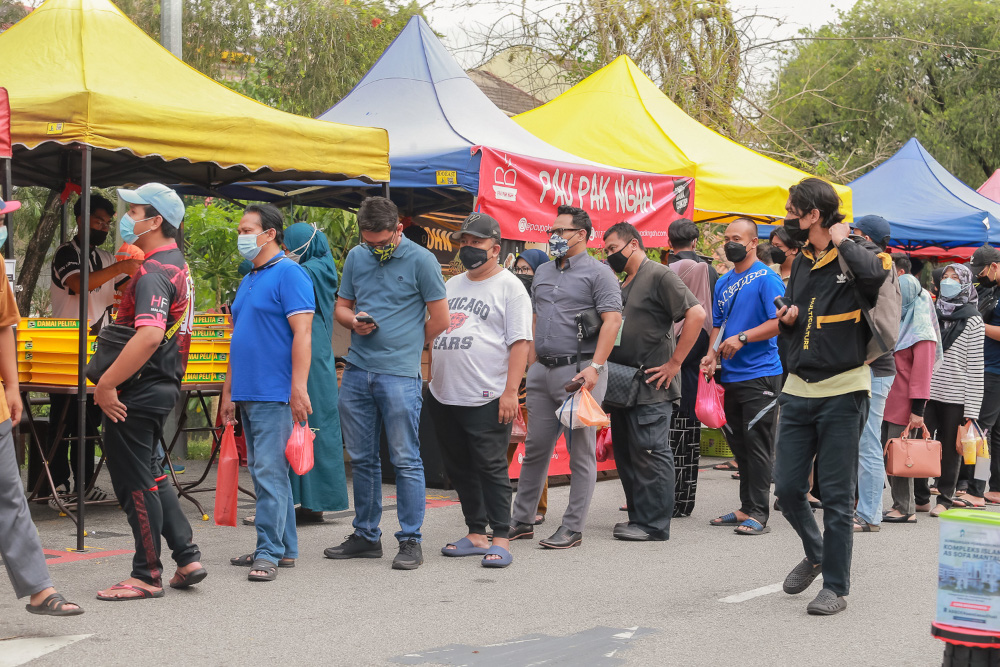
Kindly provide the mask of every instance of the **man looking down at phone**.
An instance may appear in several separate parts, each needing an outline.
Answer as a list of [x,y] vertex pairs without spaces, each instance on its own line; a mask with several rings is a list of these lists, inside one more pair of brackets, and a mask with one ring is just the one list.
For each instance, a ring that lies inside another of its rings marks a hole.
[[[570,456],[571,477],[569,502],[560,527],[550,538],[540,541],[541,547],[564,549],[579,546],[596,482],[596,430],[592,427],[565,429],[556,413],[571,393],[584,386],[598,403],[603,400],[607,385],[605,366],[621,327],[621,294],[617,279],[609,267],[590,256],[585,250],[592,231],[591,219],[585,210],[561,205],[549,233],[549,252],[556,260],[538,266],[532,286],[534,313],[534,346],[529,355],[530,366],[526,378],[528,416],[524,458],[513,508],[514,525],[510,532],[510,540],[534,537],[535,514],[557,439],[564,432]],[[576,316],[586,311],[599,317],[602,323],[598,333],[578,344]]]
[[701,371],[711,377],[721,361],[721,380],[725,390],[724,409],[727,421],[724,432],[740,471],[740,508],[709,522],[714,526],[733,526],[736,533],[742,535],[759,535],[768,532],[769,502],[774,446],[773,429],[776,401],[781,388],[782,369],[775,337],[778,331],[774,298],[784,294],[785,288],[780,276],[757,259],[756,250],[758,240],[756,223],[746,218],[739,218],[730,224],[725,231],[725,252],[734,269],[720,277],[715,287],[713,303],[713,324],[708,353],[702,361]]
[[[784,226],[795,239],[805,243],[793,265],[786,296],[791,303],[778,311],[782,334],[787,340],[788,377],[780,399],[781,410],[776,468],[776,495],[780,498],[783,514],[801,538],[807,556],[786,577],[783,588],[789,595],[803,592],[821,571],[824,576],[823,589],[807,607],[809,615],[831,615],[847,609],[845,596],[849,593],[855,492],[858,475],[859,441],[868,417],[872,376],[866,364],[867,344],[872,335],[858,296],[873,304],[892,265],[888,254],[877,255],[848,238],[849,230],[839,209],[840,200],[830,183],[809,177],[789,189]],[[824,535],[820,534],[806,496],[814,457],[819,465],[817,482],[823,501]],[[845,273],[838,256],[842,257],[854,280]]]
[[353,331],[340,388],[339,407],[346,450],[351,459],[355,505],[354,531],[341,545],[325,549],[327,559],[382,558],[380,522],[382,511],[380,436],[384,424],[390,458],[396,474],[399,551],[392,564],[393,569],[416,570],[423,562],[420,540],[425,507],[425,481],[418,436],[422,399],[421,355],[424,348],[449,326],[449,312],[440,264],[430,251],[405,238],[395,203],[383,197],[366,197],[357,213],[362,243],[351,250],[346,258],[334,316],[340,325]]

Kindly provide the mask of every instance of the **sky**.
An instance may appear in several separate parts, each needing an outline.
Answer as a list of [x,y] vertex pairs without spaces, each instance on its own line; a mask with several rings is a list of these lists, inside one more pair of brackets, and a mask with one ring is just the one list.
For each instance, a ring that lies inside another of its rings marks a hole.
[[[857,0],[730,0],[730,5],[738,15],[756,14],[761,17],[771,17],[758,19],[755,30],[759,37],[771,36],[777,38],[792,36],[804,27],[816,28],[837,18],[837,10],[849,10]],[[484,48],[470,43],[469,32],[475,30],[475,24],[492,25],[502,18],[503,13],[490,3],[481,4],[475,7],[456,10],[452,0],[435,0],[435,3],[426,8],[425,12],[433,28],[445,36],[445,43],[465,67],[472,67],[482,63],[494,54],[485,52]]]

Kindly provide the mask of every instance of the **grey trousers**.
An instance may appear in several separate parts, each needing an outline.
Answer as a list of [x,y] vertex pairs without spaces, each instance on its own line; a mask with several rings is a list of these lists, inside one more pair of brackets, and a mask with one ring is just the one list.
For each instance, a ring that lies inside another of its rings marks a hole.
[[37,593],[53,585],[48,570],[37,530],[31,518],[15,456],[11,419],[0,423],[0,552],[16,597],[21,598]]
[[[528,369],[526,381],[527,433],[524,458],[513,507],[512,517],[517,523],[533,524],[537,506],[546,480],[552,455],[559,435],[566,430],[559,421],[556,412],[568,396],[564,387],[577,373],[575,365],[548,368],[536,362]],[[569,502],[561,524],[574,532],[582,532],[596,483],[596,430],[591,427],[573,430],[565,435],[569,447],[571,477]],[[601,373],[597,384],[591,392],[599,404],[603,400],[607,385],[607,376]]]

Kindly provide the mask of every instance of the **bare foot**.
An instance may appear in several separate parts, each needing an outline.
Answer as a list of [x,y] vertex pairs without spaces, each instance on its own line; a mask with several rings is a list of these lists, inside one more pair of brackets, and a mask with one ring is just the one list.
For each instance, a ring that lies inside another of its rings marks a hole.
[[126,587],[139,588],[147,591],[151,593],[162,593],[162,588],[151,585],[135,578],[131,577],[115,585],[120,588],[113,587],[97,592],[100,597],[121,599],[130,598],[139,598],[143,597],[141,593]]
[[[57,593],[57,590],[53,587],[49,587],[41,591],[30,596],[29,602],[33,606],[38,606],[51,595]],[[79,605],[69,602],[63,604],[62,609],[68,610],[75,609],[80,609]]]
[[1000,503],[1000,492],[986,492],[985,497],[986,501],[992,503]]
[[[494,537],[493,541],[493,545],[501,547],[509,551],[510,545],[509,539],[505,538],[500,538]],[[483,558],[486,560],[502,560],[502,555],[493,553],[495,554],[488,554]]]

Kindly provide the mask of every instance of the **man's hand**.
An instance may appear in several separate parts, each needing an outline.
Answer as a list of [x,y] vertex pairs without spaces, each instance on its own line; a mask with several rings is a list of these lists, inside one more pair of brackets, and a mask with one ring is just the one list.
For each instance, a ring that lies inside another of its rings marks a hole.
[[646,384],[651,384],[655,382],[655,387],[658,391],[662,386],[669,386],[673,379],[681,369],[681,363],[672,359],[661,366],[648,369],[644,372],[652,377],[646,378]]
[[506,390],[501,395],[499,403],[499,410],[498,421],[505,424],[510,423],[514,420],[517,410],[520,409],[516,390]]
[[11,417],[12,424],[15,428],[20,423],[23,407],[22,401],[18,387],[5,387],[5,395]]
[[353,328],[354,332],[363,336],[368,335],[375,329],[375,325],[371,323],[361,322],[356,318],[359,316],[368,316],[368,314],[362,311],[357,313],[353,321]]
[[230,424],[235,424],[236,420],[235,411],[235,403],[227,398],[225,398],[220,400],[220,413],[223,426]]
[[599,377],[597,370],[590,366],[588,366],[573,377],[571,381],[581,381],[585,384],[581,387],[591,391],[598,381]]
[[783,307],[777,311],[777,317],[781,323],[789,327],[793,327],[797,319],[798,313],[798,307],[794,305],[790,307]]
[[911,413],[905,434],[908,435],[914,430],[921,434],[923,434],[926,429],[924,418],[920,416]]
[[740,342],[738,336],[732,336],[728,338],[720,345],[719,352],[723,359],[727,360],[732,359],[735,354],[744,347],[744,344]]
[[716,355],[712,351],[702,359],[700,366],[701,371],[710,377],[714,376],[716,370],[717,362]]
[[841,222],[843,223],[838,223],[829,228],[832,239],[835,246],[839,246],[842,242],[848,238],[850,233],[850,228],[848,224]]
[[117,387],[110,386],[99,381],[95,389],[94,398],[95,402],[110,419],[115,423],[122,422],[126,419],[127,413],[126,406],[119,401]]
[[129,258],[118,261],[114,265],[115,269],[121,274],[134,275],[143,263],[143,260]]
[[291,392],[290,405],[292,412],[293,421],[297,423],[306,422],[312,411],[310,399],[305,387],[293,387]]

